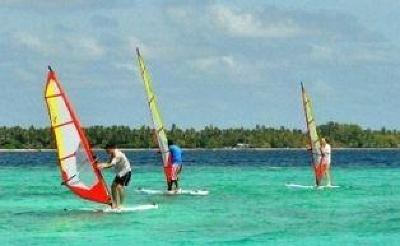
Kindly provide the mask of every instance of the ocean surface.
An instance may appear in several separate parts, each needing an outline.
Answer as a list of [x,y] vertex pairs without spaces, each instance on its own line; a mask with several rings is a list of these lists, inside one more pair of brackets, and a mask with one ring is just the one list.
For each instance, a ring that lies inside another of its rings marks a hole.
[[[180,185],[186,189],[205,189],[210,191],[210,196],[159,196],[139,195],[134,191],[139,187],[154,189],[165,189],[164,178],[160,165],[160,160],[156,153],[151,151],[127,152],[128,156],[135,166],[133,180],[127,191],[127,206],[157,203],[160,209],[117,214],[86,211],[82,209],[99,207],[98,205],[78,199],[60,183],[55,153],[0,153],[0,245],[187,245],[400,245],[400,150],[337,150],[333,152],[333,183],[341,188],[326,190],[298,190],[286,188],[285,183],[313,185],[313,176],[306,150],[275,150],[259,151],[255,150],[223,151],[196,150],[184,152],[185,164]],[[112,180],[113,172],[109,170],[104,172],[109,184]],[[105,156],[102,152],[98,155],[105,160]]]

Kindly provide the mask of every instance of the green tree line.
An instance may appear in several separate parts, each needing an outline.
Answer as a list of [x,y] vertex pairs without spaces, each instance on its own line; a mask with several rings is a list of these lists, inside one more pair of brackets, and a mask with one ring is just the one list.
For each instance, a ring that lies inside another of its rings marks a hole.
[[[288,129],[284,127],[274,128],[258,125],[251,129],[245,128],[233,128],[221,129],[211,125],[198,130],[193,128],[187,129],[182,129],[174,125],[167,132],[168,137],[183,147],[188,148],[216,148],[235,147],[238,143],[242,143],[254,148],[299,148],[304,147],[307,143],[307,138],[303,130],[296,129]],[[366,129],[354,124],[342,124],[334,122],[329,122],[318,127],[319,135],[329,139],[333,147],[370,148],[395,148],[399,147],[400,141],[400,131],[396,130],[388,130],[384,128],[377,130]],[[138,128],[131,128],[127,126],[92,126],[85,129],[91,143],[95,147],[101,148],[106,144],[111,142],[116,144],[122,148],[156,148],[156,142],[151,128],[146,126]],[[28,128],[23,128],[18,126],[12,127],[6,127],[0,127],[0,148],[7,149],[23,149],[28,148],[33,149],[54,148],[51,132],[49,128],[36,128],[32,126]]]

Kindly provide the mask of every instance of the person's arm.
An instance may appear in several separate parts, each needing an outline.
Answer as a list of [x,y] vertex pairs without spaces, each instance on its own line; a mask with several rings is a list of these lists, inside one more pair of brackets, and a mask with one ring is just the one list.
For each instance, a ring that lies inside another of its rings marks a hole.
[[114,157],[110,162],[106,163],[100,163],[97,165],[99,169],[106,169],[111,167],[115,165],[116,165],[117,161],[117,157]]
[[98,163],[97,166],[99,169],[106,169],[111,167],[114,165],[111,163]]
[[327,151],[327,154],[331,154],[331,148],[332,148],[330,144]]
[[321,149],[320,149],[322,157],[324,157],[330,152],[327,151],[327,147],[321,147]]
[[331,147],[327,145],[324,149],[324,156],[329,156],[331,153]]

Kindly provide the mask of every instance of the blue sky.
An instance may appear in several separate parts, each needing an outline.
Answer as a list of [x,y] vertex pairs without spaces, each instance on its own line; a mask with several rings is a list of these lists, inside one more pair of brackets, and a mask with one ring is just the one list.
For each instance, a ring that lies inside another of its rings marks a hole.
[[95,1],[87,0],[53,1],[3,0],[0,4],[0,103],[0,125],[45,126],[49,123],[43,99],[43,88],[47,65],[51,64],[57,72],[84,125],[107,125],[122,124],[134,127],[150,123],[142,82],[137,72],[134,48],[139,45],[153,76],[153,81],[164,119],[168,125],[174,123],[184,127],[202,127],[209,124],[225,127],[251,127],[257,124],[303,128],[299,82],[304,82],[312,97],[318,122],[334,121],[357,123],[365,127],[378,128],[382,126],[400,128],[400,74],[399,70],[400,18],[398,1],[343,1],[254,1],[130,1]]

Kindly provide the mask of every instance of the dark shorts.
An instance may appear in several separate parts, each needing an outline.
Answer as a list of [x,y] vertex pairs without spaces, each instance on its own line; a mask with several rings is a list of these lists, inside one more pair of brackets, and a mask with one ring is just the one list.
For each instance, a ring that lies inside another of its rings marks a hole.
[[131,178],[131,171],[130,171],[123,176],[122,177],[116,176],[114,180],[115,183],[123,186],[128,186]]

